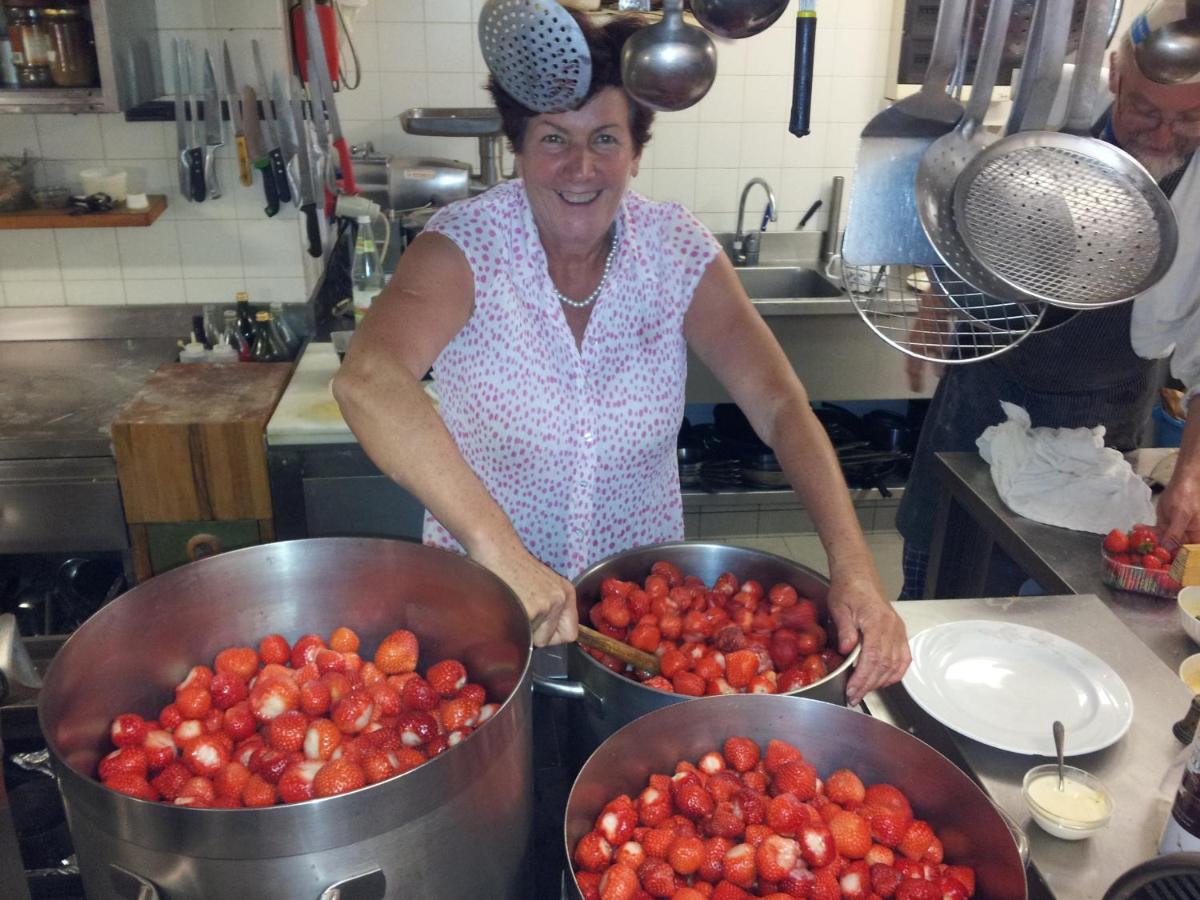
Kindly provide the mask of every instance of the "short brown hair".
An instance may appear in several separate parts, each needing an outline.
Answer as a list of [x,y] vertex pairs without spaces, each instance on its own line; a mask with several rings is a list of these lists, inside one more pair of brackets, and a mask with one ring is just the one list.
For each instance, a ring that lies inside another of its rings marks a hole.
[[[645,24],[645,20],[639,15],[613,15],[601,24],[593,21],[586,14],[570,11],[582,30],[591,55],[592,65],[591,82],[587,94],[578,106],[583,106],[602,89],[609,87],[623,88],[621,72],[621,52],[625,42],[631,35]],[[513,153],[521,153],[528,122],[539,114],[521,104],[502,87],[494,74],[489,74],[486,86],[501,117],[503,130]],[[654,116],[653,110],[635,101],[628,93],[624,92],[630,107],[630,129],[636,151],[640,153],[651,137],[650,129]]]

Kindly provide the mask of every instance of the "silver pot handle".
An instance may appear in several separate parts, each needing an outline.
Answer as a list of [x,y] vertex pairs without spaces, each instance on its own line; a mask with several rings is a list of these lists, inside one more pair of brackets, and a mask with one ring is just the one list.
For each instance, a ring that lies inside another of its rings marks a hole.
[[585,699],[589,694],[582,683],[565,678],[550,677],[534,671],[532,675],[534,692],[577,700]]
[[350,877],[337,882],[324,890],[319,896],[318,900],[382,900],[386,893],[386,878],[382,870],[376,869],[369,872]]
[[128,900],[160,900],[161,896],[156,886],[149,880],[125,869],[115,864],[110,863],[110,884],[117,895]]

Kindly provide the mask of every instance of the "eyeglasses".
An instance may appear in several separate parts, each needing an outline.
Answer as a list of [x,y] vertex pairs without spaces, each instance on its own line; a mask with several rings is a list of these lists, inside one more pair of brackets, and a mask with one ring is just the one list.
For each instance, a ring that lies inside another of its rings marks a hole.
[[1177,135],[1187,138],[1200,137],[1200,109],[1190,111],[1180,116],[1166,117],[1159,108],[1138,97],[1128,97],[1123,105],[1126,118],[1141,130],[1150,131],[1166,125]]

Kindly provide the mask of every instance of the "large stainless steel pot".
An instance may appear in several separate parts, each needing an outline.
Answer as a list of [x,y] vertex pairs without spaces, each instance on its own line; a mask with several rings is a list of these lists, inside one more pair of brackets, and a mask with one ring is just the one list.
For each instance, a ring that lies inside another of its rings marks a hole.
[[[569,859],[578,839],[590,830],[604,804],[619,794],[637,795],[653,772],[672,773],[677,760],[697,760],[703,753],[720,747],[728,736],[746,735],[763,745],[773,737],[796,745],[823,777],[840,767],[852,768],[866,784],[887,782],[905,792],[919,817],[931,822],[944,843],[946,861],[975,867],[977,876],[976,900],[1020,900],[1027,896],[1025,873],[1016,841],[998,810],[971,779],[938,752],[915,737],[884,722],[844,707],[791,696],[728,695],[656,710],[610,736],[586,762],[575,781],[567,803],[563,835]],[[581,897],[575,878],[570,879],[573,898]]]
[[[599,600],[601,582],[607,578],[643,581],[656,561],[663,560],[677,564],[685,574],[698,576],[711,586],[723,572],[732,572],[741,581],[756,579],[767,589],[779,582],[791,583],[801,595],[816,601],[821,621],[825,618],[828,580],[808,567],[765,551],[694,541],[660,543],[627,551],[602,560],[580,575],[574,582],[580,621],[587,622],[590,607]],[[536,690],[577,699],[571,708],[569,741],[572,758],[578,763],[622,726],[651,711],[692,699],[707,701],[714,698],[692,698],[651,688],[612,672],[575,644],[566,649],[567,680],[534,675]],[[791,693],[845,706],[846,684],[859,653],[857,646],[843,664],[819,681]]]
[[[106,605],[69,638],[50,666],[41,695],[39,718],[64,799],[88,898],[318,898],[333,885],[360,878],[337,897],[455,897],[528,897],[525,867],[532,814],[531,698],[529,689],[530,631],[524,610],[509,589],[489,572],[461,556],[411,543],[373,539],[325,538],[262,545],[207,558],[153,578]],[[123,710],[154,716],[193,663],[210,660],[222,648],[278,631],[293,640],[308,631],[326,635],[341,624],[352,626],[370,648],[395,627],[409,628],[421,639],[423,661],[459,657],[493,698],[506,698],[497,714],[464,742],[426,764],[393,779],[343,795],[262,809],[189,809],[138,800],[111,791],[91,778],[98,758],[108,749],[108,722]]]

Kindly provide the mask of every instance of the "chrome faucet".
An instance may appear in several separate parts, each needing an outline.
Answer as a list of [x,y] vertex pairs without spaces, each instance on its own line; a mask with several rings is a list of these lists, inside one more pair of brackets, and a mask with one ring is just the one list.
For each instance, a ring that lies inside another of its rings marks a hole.
[[[756,177],[749,180],[742,190],[739,202],[737,224],[734,240],[734,264],[738,266],[758,265],[760,246],[760,234],[766,230],[769,222],[777,220],[776,199],[770,186],[764,179]],[[768,195],[768,203],[764,210],[760,227],[747,234],[743,234],[743,221],[747,197],[752,187],[757,184],[761,185]]]

